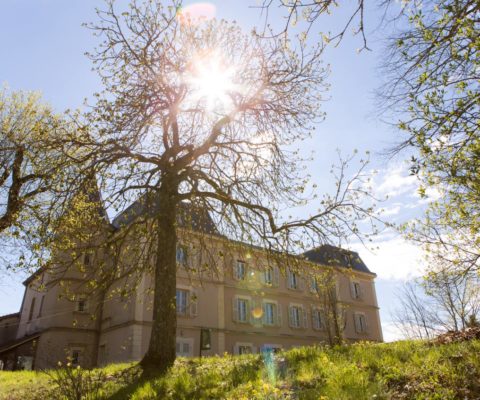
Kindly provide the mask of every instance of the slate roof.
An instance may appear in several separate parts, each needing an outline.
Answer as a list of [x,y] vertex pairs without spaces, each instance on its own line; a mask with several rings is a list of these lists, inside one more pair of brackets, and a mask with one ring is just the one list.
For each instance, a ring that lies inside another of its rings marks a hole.
[[16,313],[7,314],[2,316],[0,316],[0,320],[16,317],[20,318],[20,312],[16,312]]
[[6,352],[15,348],[21,345],[29,342],[40,337],[41,333],[37,333],[27,336],[25,336],[19,339],[16,339],[7,343],[3,344],[0,347],[0,354]]
[[[189,202],[181,202],[178,206],[177,214],[178,214],[177,218],[179,226],[199,232],[218,235],[218,232],[214,222],[208,212],[204,209]],[[115,229],[118,229],[131,223],[137,218],[142,216],[153,217],[159,212],[159,203],[153,199],[149,202],[147,196],[143,196],[133,203],[125,210],[119,214],[113,219],[112,224]]]
[[329,245],[323,245],[303,253],[303,256],[310,261],[323,265],[336,266],[347,268],[351,268],[357,271],[375,275],[370,271],[357,252],[352,251]]

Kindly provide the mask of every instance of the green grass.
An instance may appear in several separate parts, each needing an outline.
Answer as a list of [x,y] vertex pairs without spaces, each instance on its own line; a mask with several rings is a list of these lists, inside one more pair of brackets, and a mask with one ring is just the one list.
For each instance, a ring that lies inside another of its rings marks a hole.
[[[277,356],[277,360],[284,359],[279,363],[266,362],[260,355],[214,357],[199,359],[179,359],[169,373],[162,378],[143,380],[139,378],[141,370],[134,364],[115,364],[90,373],[101,378],[101,388],[96,394],[85,399],[139,400],[152,399],[241,399],[249,400],[282,399],[339,399],[343,400],[384,399],[443,399],[480,399],[480,341],[474,341],[435,346],[419,341],[405,341],[388,344],[372,344],[364,343],[334,348],[308,347],[289,350]],[[43,399],[56,398],[55,386],[46,373],[24,372],[0,372],[0,399]]]

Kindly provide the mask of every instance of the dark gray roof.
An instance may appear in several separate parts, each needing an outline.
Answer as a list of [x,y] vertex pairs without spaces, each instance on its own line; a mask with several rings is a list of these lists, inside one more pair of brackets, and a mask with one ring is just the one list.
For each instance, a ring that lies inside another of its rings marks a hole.
[[303,256],[310,261],[318,264],[332,266],[337,266],[347,268],[351,268],[354,270],[366,273],[373,274],[368,268],[358,254],[358,253],[330,245],[323,245],[303,253]]
[[[187,202],[180,202],[177,207],[177,222],[179,226],[199,232],[210,234],[218,234],[215,224],[208,212],[200,206]],[[158,214],[159,210],[158,200],[148,196],[143,196],[130,205],[126,210],[119,214],[113,219],[112,224],[114,228],[118,229],[131,223],[139,217],[153,217]]]
[[7,314],[2,316],[0,316],[0,320],[11,318],[19,318],[20,316],[20,312],[16,312],[16,313]]

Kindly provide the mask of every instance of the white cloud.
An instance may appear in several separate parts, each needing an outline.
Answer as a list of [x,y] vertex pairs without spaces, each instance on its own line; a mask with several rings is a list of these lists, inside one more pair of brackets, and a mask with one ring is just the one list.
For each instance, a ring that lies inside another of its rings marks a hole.
[[400,214],[401,208],[399,205],[394,205],[394,206],[382,208],[379,212],[379,216],[382,217],[396,215]]
[[405,339],[403,332],[392,322],[382,322],[383,341],[387,342],[391,342],[399,340]]
[[380,179],[380,183],[377,185],[375,190],[378,195],[383,196],[387,196],[390,198],[395,197],[408,192],[415,192],[418,187],[418,181],[416,177],[409,174],[407,163],[398,165],[393,165],[384,170],[379,173],[377,180]]
[[362,259],[371,271],[377,274],[379,278],[390,280],[400,280],[404,281],[416,277],[421,276],[425,269],[425,262],[423,258],[423,252],[419,247],[409,243],[399,236],[391,238],[376,240],[372,245],[376,249],[372,251],[367,250],[361,243],[352,244],[352,248],[359,253]]
[[419,193],[417,192],[416,191],[412,196],[418,199],[417,204],[427,204],[431,202],[439,200],[442,196],[441,192],[438,188],[434,187],[427,187],[425,191],[425,193],[426,197],[421,197]]

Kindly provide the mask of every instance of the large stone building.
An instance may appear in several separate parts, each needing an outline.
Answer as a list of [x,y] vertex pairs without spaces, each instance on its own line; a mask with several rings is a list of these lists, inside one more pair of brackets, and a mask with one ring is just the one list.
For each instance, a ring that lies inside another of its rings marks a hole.
[[[335,310],[339,312],[335,319],[344,339],[348,341],[383,341],[374,281],[376,275],[370,271],[356,253],[325,245],[296,257],[298,268],[279,267],[263,249],[233,242],[217,234],[212,226],[202,236],[212,255],[224,254],[217,258],[216,268],[202,275],[189,273],[200,260],[190,249],[195,231],[179,228],[179,245],[177,251],[177,355],[191,357],[230,353],[238,354],[288,348],[327,342],[332,333],[331,313],[325,313],[325,302],[319,295],[317,276],[310,271],[331,271],[334,275]],[[50,368],[68,357],[74,362],[88,367],[113,362],[139,360],[147,350],[152,322],[150,275],[143,272],[134,291],[122,296],[123,279],[115,280],[102,294],[87,292],[83,289],[81,273],[72,271],[59,277],[47,271],[39,270],[25,281],[25,293],[19,313],[0,317],[0,367],[6,369]],[[110,223],[111,231],[121,229],[140,213],[146,212],[137,204]],[[98,256],[93,260],[83,254],[83,263],[90,265],[99,262]],[[64,295],[66,285],[74,295]]]

